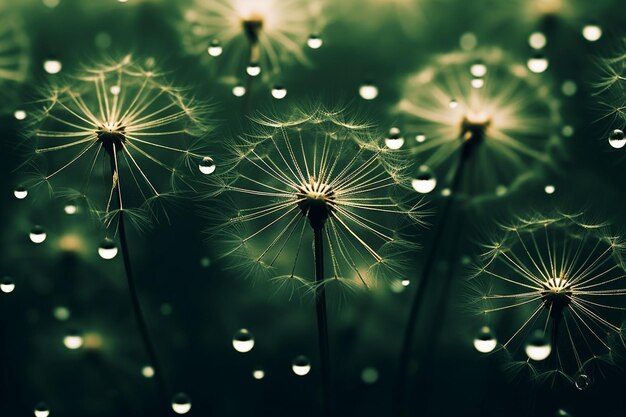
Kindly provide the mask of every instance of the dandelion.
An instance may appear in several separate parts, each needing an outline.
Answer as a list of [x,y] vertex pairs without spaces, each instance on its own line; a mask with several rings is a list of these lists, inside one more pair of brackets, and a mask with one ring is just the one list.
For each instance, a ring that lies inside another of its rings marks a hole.
[[213,231],[225,246],[225,254],[238,266],[248,271],[266,272],[282,282],[302,283],[312,288],[315,293],[325,392],[329,391],[328,342],[325,293],[326,283],[337,282],[352,287],[375,285],[377,278],[395,278],[406,275],[404,259],[413,246],[402,237],[402,227],[420,221],[421,204],[405,199],[409,187],[404,172],[406,165],[401,152],[381,146],[366,126],[345,120],[342,113],[316,109],[311,112],[298,111],[292,117],[277,119],[262,117],[254,120],[258,133],[241,138],[230,146],[232,165],[221,179],[221,188],[234,210]]
[[[626,305],[626,274],[624,270],[624,244],[620,238],[607,233],[605,225],[584,222],[580,214],[571,215],[560,214],[552,217],[521,218],[511,224],[502,226],[500,235],[485,246],[474,277],[479,293],[476,300],[484,320],[498,325],[502,340],[501,348],[514,357],[525,356],[514,365],[527,367],[533,375],[562,375],[573,381],[579,389],[585,389],[591,378],[590,373],[593,362],[603,358],[610,360],[612,351],[611,340],[624,340],[623,330],[620,325]],[[505,329],[511,330],[505,338]]]
[[[615,149],[622,149],[626,143],[626,135],[623,133],[626,128],[626,53],[622,47],[621,51],[612,58],[601,61],[600,66],[601,74],[600,79],[596,84],[597,95],[601,96],[601,104],[607,111],[606,117],[611,125],[611,130],[607,135],[609,145]],[[626,47],[626,40],[622,43]]]
[[250,80],[258,75],[278,88],[282,77],[282,64],[294,61],[306,63],[305,45],[317,50],[322,44],[320,33],[322,29],[321,4],[319,0],[310,1],[302,0],[220,0],[216,1],[202,0],[195,0],[193,6],[184,11],[184,42],[188,51],[193,54],[204,54],[222,62],[224,75],[235,84],[237,79],[246,77]]

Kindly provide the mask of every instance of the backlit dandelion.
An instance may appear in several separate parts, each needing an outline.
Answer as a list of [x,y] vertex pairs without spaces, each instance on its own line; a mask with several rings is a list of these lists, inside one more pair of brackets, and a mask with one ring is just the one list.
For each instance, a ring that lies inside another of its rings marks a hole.
[[443,179],[442,184],[452,183],[453,193],[460,192],[475,196],[485,193],[494,194],[499,185],[510,185],[520,174],[528,172],[535,162],[546,164],[550,162],[548,150],[555,141],[554,131],[559,121],[557,104],[550,94],[550,89],[520,64],[511,63],[499,49],[465,53],[452,53],[436,57],[432,63],[407,80],[403,89],[403,97],[396,107],[405,123],[404,133],[406,138],[409,134],[416,139],[408,142],[412,153],[418,157],[421,164]]
[[266,271],[283,282],[290,281],[311,285],[315,289],[319,334],[325,390],[329,390],[328,351],[325,298],[325,284],[338,281],[351,287],[375,285],[377,278],[398,278],[406,275],[404,257],[414,246],[402,238],[402,227],[420,220],[420,204],[405,199],[410,194],[404,172],[406,164],[401,152],[381,146],[366,126],[346,121],[341,113],[318,109],[311,112],[296,112],[294,116],[282,119],[262,118],[254,119],[258,133],[241,138],[230,147],[234,164],[223,178],[223,189],[236,212],[219,223],[215,230],[226,248],[226,254],[235,264],[247,270]]
[[[184,10],[184,43],[190,53],[207,55],[221,64],[223,74],[226,80],[233,80],[233,85],[239,79],[259,76],[281,90],[285,90],[280,84],[283,65],[295,61],[307,63],[305,48],[317,49],[323,44],[321,33],[323,23],[321,12],[321,0],[308,1],[298,0],[194,0],[192,6]],[[284,97],[281,92],[278,97]]]
[[580,215],[570,216],[561,214],[553,217],[537,217],[520,219],[512,224],[503,226],[499,237],[486,245],[474,278],[477,288],[481,288],[477,301],[485,321],[494,323],[500,335],[501,348],[507,350],[516,362],[513,367],[527,367],[533,375],[562,375],[572,379],[579,389],[585,389],[592,377],[592,365],[599,359],[611,360],[612,343],[625,337],[621,325],[626,307],[626,273],[624,269],[624,245],[620,238],[606,233],[605,225],[584,223]]

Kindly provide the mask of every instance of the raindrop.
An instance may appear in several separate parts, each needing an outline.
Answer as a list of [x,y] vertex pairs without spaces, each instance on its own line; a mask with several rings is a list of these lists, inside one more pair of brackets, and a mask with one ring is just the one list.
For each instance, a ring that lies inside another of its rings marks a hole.
[[48,73],[53,75],[59,73],[62,69],[62,65],[61,61],[49,59],[51,60],[46,60],[43,65],[44,70]]
[[546,359],[550,355],[552,348],[547,338],[542,330],[535,330],[532,334],[528,340],[525,347],[525,351],[528,357],[533,360],[537,361],[541,361]]
[[423,165],[419,167],[419,172],[416,178],[412,179],[411,183],[414,190],[420,193],[424,194],[432,192],[436,188],[437,182],[433,172],[427,166]]
[[206,175],[211,174],[216,170],[216,166],[213,159],[210,157],[203,157],[203,158],[199,164],[199,169],[201,173],[206,174]]
[[610,133],[609,138],[609,142],[610,146],[616,149],[620,149],[626,145],[626,136],[622,130],[620,129],[615,129]]
[[119,95],[121,91],[121,87],[118,85],[114,85],[110,87],[110,93],[115,96]]
[[274,98],[279,100],[285,98],[287,94],[287,89],[282,86],[278,85],[272,89],[271,93]]
[[42,226],[36,225],[31,230],[29,235],[30,239],[33,243],[39,244],[45,241],[47,235]]
[[247,74],[254,77],[259,75],[261,72],[261,67],[256,63],[251,63],[247,66],[246,70]]
[[323,45],[323,41],[321,37],[319,35],[315,34],[311,34],[308,39],[307,42],[308,47],[312,49],[318,49]]
[[112,239],[108,238],[104,238],[100,245],[98,249],[98,253],[100,257],[106,260],[113,259],[117,255],[118,249],[115,243]]
[[14,190],[14,195],[16,198],[21,200],[27,197],[28,193],[28,190],[24,187],[20,185]]
[[359,94],[363,99],[368,100],[373,100],[378,96],[379,92],[378,87],[374,85],[374,84],[370,82],[365,83],[359,87]]
[[449,107],[450,109],[454,109],[458,108],[459,104],[457,100],[455,99],[451,99],[449,103]]
[[529,37],[528,42],[529,40],[529,44],[533,49],[537,50],[542,49],[546,46],[547,42],[547,39],[545,35],[541,32],[533,32]]
[[372,367],[368,367],[364,369],[363,369],[361,373],[361,378],[364,383],[369,384],[373,384],[377,382],[379,377],[379,373],[377,369]]
[[213,40],[212,40],[209,46],[207,51],[210,56],[215,57],[222,55],[223,49],[220,42],[216,39],[215,39]]
[[237,97],[241,97],[245,95],[246,91],[246,89],[244,86],[238,85],[236,86],[234,86],[232,90],[233,95]]
[[311,369],[311,365],[309,359],[303,355],[299,355],[293,360],[292,365],[292,369],[295,374],[299,376],[304,376],[309,373]]
[[426,138],[425,134],[421,133],[419,133],[418,135],[417,133],[415,140],[419,143],[423,143],[426,139]]
[[155,371],[153,367],[151,366],[144,366],[141,371],[142,375],[146,378],[151,378],[155,375]]
[[581,374],[576,377],[575,382],[575,387],[579,390],[584,390],[588,388],[591,382],[591,381],[588,375],[584,374]]
[[478,62],[473,64],[472,64],[470,68],[470,72],[474,77],[481,78],[485,76],[487,72],[487,67],[484,63]]
[[410,284],[410,280],[406,279],[402,279],[404,280],[401,280],[401,285],[404,287],[408,287]]
[[178,414],[185,414],[189,412],[192,406],[191,401],[188,395],[184,393],[180,392],[173,396],[171,405],[174,412]]
[[23,120],[27,117],[27,113],[23,110],[17,110],[14,112],[14,116],[16,120]]
[[34,411],[34,415],[37,417],[47,417],[51,414],[50,413],[49,409],[46,403],[40,402],[35,406]]
[[255,369],[252,374],[254,379],[259,380],[263,379],[265,377],[265,373],[264,370],[260,369]]
[[389,137],[385,139],[385,143],[388,148],[394,150],[400,149],[404,144],[404,139],[401,135],[399,129],[395,127],[392,127],[389,132]]
[[542,73],[546,71],[549,65],[548,59],[544,56],[540,54],[536,54],[527,60],[527,65],[530,71],[534,73]]
[[15,284],[12,278],[7,276],[5,276],[0,283],[0,290],[5,293],[9,293],[13,292],[15,288]]
[[602,36],[603,32],[601,27],[597,25],[593,24],[588,24],[583,27],[582,34],[585,39],[591,42],[594,42],[599,40]]
[[471,80],[471,86],[476,89],[479,89],[483,87],[485,83],[484,79],[482,78],[475,78]]
[[64,211],[66,214],[71,215],[75,214],[78,210],[77,206],[75,203],[71,202],[69,203],[67,203],[64,207]]
[[67,349],[73,350],[80,349],[78,348],[82,347],[84,341],[82,336],[77,332],[73,331],[71,331],[64,337],[63,342]]
[[549,194],[553,194],[556,190],[555,186],[551,185],[546,185],[544,188],[545,193],[551,195]]
[[250,351],[254,346],[255,342],[252,334],[246,329],[242,327],[235,335],[232,340],[232,344],[235,350],[241,353],[246,353]]
[[476,350],[481,353],[490,353],[496,348],[497,344],[497,340],[491,330],[488,326],[483,326],[480,331],[478,335],[473,339],[473,344]]

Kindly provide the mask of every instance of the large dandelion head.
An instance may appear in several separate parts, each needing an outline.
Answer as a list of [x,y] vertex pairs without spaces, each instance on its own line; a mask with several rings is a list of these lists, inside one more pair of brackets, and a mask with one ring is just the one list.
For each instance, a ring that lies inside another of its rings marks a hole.
[[406,200],[414,193],[408,193],[404,173],[406,163],[400,153],[378,145],[370,130],[365,126],[345,121],[341,113],[318,109],[311,112],[297,112],[294,116],[278,120],[262,118],[254,120],[258,133],[241,138],[230,147],[233,164],[226,176],[221,177],[223,190],[230,210],[219,210],[227,215],[215,229],[227,255],[235,264],[248,272],[265,271],[287,282],[307,283],[313,280],[314,264],[312,246],[314,233],[321,233],[326,258],[324,269],[326,282],[337,282],[358,286],[372,286],[378,277],[397,279],[406,278],[404,257],[413,246],[402,238],[402,228],[420,220],[420,204]]
[[[52,188],[54,182],[64,189],[63,194],[71,199],[84,201],[90,209],[102,216],[108,225],[122,209],[138,220],[154,213],[157,203],[186,189],[193,189],[194,183],[212,164],[211,159],[204,154],[199,140],[207,131],[207,107],[187,97],[182,90],[165,83],[161,74],[153,68],[152,59],[144,65],[137,64],[129,55],[121,60],[99,65],[83,71],[63,83],[50,86],[45,92],[33,125],[31,135],[36,142],[35,158],[32,162],[38,173],[33,180],[34,184],[46,184]],[[43,166],[44,161],[49,168]]]
[[212,59],[221,61],[224,68],[223,74],[227,77],[239,79],[261,75],[264,79],[276,83],[280,83],[282,64],[295,60],[306,63],[304,49],[307,45],[315,50],[323,44],[320,34],[322,28],[320,0],[309,1],[301,0],[194,0],[193,5],[185,10],[183,27],[185,44],[190,53],[209,55]]
[[406,141],[410,150],[420,162],[421,166],[416,174],[416,190],[421,191],[420,178],[434,175],[448,183],[452,182],[462,160],[465,167],[456,189],[470,195],[491,194],[513,183],[517,177],[530,171],[533,163],[550,163],[548,149],[554,137],[553,131],[558,121],[557,104],[550,96],[550,90],[523,66],[510,63],[499,49],[479,52],[452,53],[435,58],[432,63],[406,81],[402,90],[404,95],[396,108],[404,128],[405,139],[409,134],[414,140]]
[[[626,129],[626,52],[626,48],[622,48],[622,51],[612,58],[601,61],[602,78],[595,84],[599,94],[602,98],[603,107],[608,110],[607,118],[609,117],[612,128],[608,136],[608,141],[610,146],[616,149],[622,149],[626,144],[626,136],[624,132]],[[626,47],[626,41],[622,44]]]
[[598,359],[610,360],[614,341],[623,341],[624,331],[621,325],[626,307],[626,274],[624,270],[624,245],[618,237],[607,234],[604,225],[583,223],[580,215],[573,216],[560,214],[553,217],[538,217],[523,219],[503,227],[499,237],[486,245],[475,277],[481,292],[477,301],[486,324],[493,326],[503,349],[509,352],[514,361],[512,368],[527,369],[534,375],[562,375],[573,381],[580,390],[587,387],[594,375],[594,365]]

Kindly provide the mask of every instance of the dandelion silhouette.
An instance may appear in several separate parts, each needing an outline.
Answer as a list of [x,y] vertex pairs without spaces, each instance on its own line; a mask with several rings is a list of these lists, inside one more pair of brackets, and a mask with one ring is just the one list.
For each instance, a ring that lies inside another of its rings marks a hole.
[[[591,381],[592,366],[600,359],[611,360],[612,342],[625,339],[621,325],[626,307],[626,273],[624,269],[624,244],[620,238],[607,233],[605,225],[584,222],[581,216],[560,214],[552,217],[521,218],[509,225],[502,225],[500,236],[484,246],[484,251],[472,281],[478,292],[476,302],[485,321],[492,321],[496,315],[503,316],[498,330],[503,342],[501,346],[514,358],[524,355],[525,359],[514,363],[513,368],[527,367],[533,376],[564,375],[580,389],[586,388]],[[502,336],[511,325],[512,329],[506,337]]]
[[[342,113],[316,109],[309,112],[297,111],[293,116],[281,119],[263,118],[254,119],[258,132],[240,139],[231,145],[232,165],[221,178],[221,189],[237,212],[221,221],[213,231],[223,241],[228,259],[244,269],[270,273],[283,283],[287,281],[302,283],[312,288],[315,293],[325,393],[328,400],[329,384],[328,345],[325,292],[326,283],[337,282],[349,287],[374,285],[377,278],[396,278],[406,275],[404,257],[413,246],[401,236],[401,227],[420,221],[420,203],[413,204],[403,196],[410,195],[404,173],[407,164],[401,153],[381,146],[366,126],[345,120]],[[313,242],[313,254],[308,250]]]
[[[193,190],[194,182],[206,171],[211,158],[198,153],[200,148],[196,139],[206,133],[205,118],[207,108],[186,98],[181,90],[164,83],[161,74],[152,68],[148,59],[147,66],[136,64],[130,55],[119,61],[98,65],[76,76],[66,85],[50,87],[41,103],[42,109],[36,114],[32,135],[37,139],[36,156],[43,157],[54,166],[49,172],[41,173],[33,180],[33,184],[46,184],[52,188],[52,181],[64,179],[76,189],[62,192],[74,201],[84,202],[89,209],[101,216],[107,229],[118,235],[133,308],[150,362],[154,368],[162,399],[168,398],[167,391],[142,312],[132,273],[125,223],[128,218],[138,226],[155,214],[156,204],[164,198],[177,195],[185,189]],[[102,178],[107,186],[103,189],[92,184],[96,176]],[[33,160],[32,165],[38,168],[40,160]],[[168,179],[163,186],[161,179],[164,174]],[[82,183],[79,189],[74,182]]]
[[267,81],[271,81],[279,92],[274,93],[275,98],[282,98],[284,88],[281,84],[282,64],[294,61],[307,62],[303,47],[319,48],[322,44],[320,33],[322,26],[320,1],[286,0],[221,0],[215,1],[195,0],[192,6],[184,12],[184,42],[189,52],[195,54],[206,53],[224,64],[223,74],[228,79],[240,79],[247,74],[249,91],[253,78],[259,75]]

